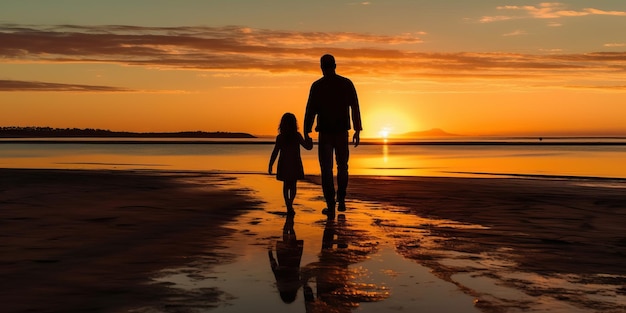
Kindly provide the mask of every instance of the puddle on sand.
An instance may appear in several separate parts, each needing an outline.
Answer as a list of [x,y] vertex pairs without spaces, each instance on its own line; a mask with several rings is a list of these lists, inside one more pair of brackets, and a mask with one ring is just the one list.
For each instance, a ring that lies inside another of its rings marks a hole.
[[[259,311],[290,312],[578,312],[596,312],[581,307],[566,299],[558,299],[559,293],[540,295],[527,293],[528,288],[537,282],[536,274],[517,272],[515,264],[507,260],[504,254],[465,253],[441,249],[441,242],[447,240],[430,233],[433,228],[460,228],[487,229],[479,225],[469,225],[446,220],[428,219],[405,213],[402,208],[384,207],[374,203],[354,201],[347,202],[348,210],[330,222],[320,212],[324,204],[320,186],[299,181],[295,207],[297,213],[293,219],[286,218],[281,184],[270,175],[240,175],[232,183],[250,190],[254,196],[266,202],[263,209],[247,213],[228,226],[238,231],[224,243],[225,248],[216,252],[235,256],[232,263],[206,266],[192,265],[188,268],[168,269],[155,282],[168,284],[183,291],[216,290],[223,292],[216,307],[187,311],[198,312],[255,312]],[[541,282],[556,289],[554,278],[546,278]],[[153,308],[145,308],[140,312],[160,312]],[[571,286],[574,291],[588,289],[580,286]],[[414,260],[403,257],[398,251],[411,256]],[[523,288],[509,282],[525,283]],[[605,296],[596,292],[595,297]],[[610,289],[607,294],[615,295]]]
[[[206,270],[195,268],[167,269],[164,276],[154,279],[159,283],[169,283],[171,287],[189,291],[218,288],[223,294],[217,307],[204,309],[211,312],[337,312],[414,312],[418,310],[432,312],[479,312],[473,305],[473,298],[459,290],[456,285],[442,280],[431,274],[429,269],[405,258],[395,252],[395,241],[385,234],[384,228],[376,225],[375,220],[394,218],[372,210],[373,204],[361,202],[347,202],[348,210],[330,222],[320,212],[324,204],[319,186],[303,182],[298,182],[298,192],[295,203],[296,214],[292,221],[284,215],[285,210],[282,195],[282,183],[267,175],[241,175],[233,183],[251,190],[254,196],[265,201],[264,209],[247,213],[228,226],[238,231],[224,244],[229,246],[220,252],[235,255],[234,262],[213,266]],[[283,235],[283,228],[292,228],[292,234]],[[278,265],[273,271],[270,253]],[[408,219],[414,218],[401,213],[394,213]],[[428,222],[410,220],[416,225]],[[202,312],[202,308],[193,311]]]

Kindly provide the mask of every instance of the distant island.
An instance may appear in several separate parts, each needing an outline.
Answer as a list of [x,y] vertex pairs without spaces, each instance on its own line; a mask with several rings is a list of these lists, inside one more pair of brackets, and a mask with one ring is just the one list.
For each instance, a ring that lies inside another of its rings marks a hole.
[[215,132],[193,131],[171,132],[125,132],[96,129],[61,128],[41,127],[0,127],[0,138],[257,138],[251,134],[239,132]]
[[461,135],[448,133],[441,129],[437,128],[433,128],[433,129],[422,131],[413,132],[405,133],[400,136],[405,137],[416,138],[423,137],[442,137],[455,136],[459,136]]

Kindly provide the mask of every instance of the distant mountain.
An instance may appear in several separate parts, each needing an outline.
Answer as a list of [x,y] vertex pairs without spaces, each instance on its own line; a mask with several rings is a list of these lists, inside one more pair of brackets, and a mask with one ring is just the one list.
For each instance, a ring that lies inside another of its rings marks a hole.
[[411,132],[402,134],[403,137],[445,137],[456,136],[460,136],[462,135],[448,133],[441,129],[437,128],[433,128],[433,129],[423,131]]
[[0,138],[74,138],[78,137],[83,138],[257,138],[251,134],[238,132],[212,132],[194,131],[172,132],[121,132],[98,129],[59,128],[43,127],[0,127]]

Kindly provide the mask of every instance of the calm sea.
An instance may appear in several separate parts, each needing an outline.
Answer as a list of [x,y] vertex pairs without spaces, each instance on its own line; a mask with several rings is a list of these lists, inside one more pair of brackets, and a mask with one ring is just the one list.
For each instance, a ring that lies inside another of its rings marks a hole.
[[[444,176],[488,176],[515,175],[539,178],[548,178],[556,176],[626,179],[626,138],[522,138],[466,138],[462,140],[433,140],[405,141],[385,144],[364,141],[360,147],[351,149],[350,162],[350,173],[357,175]],[[0,167],[8,168],[116,169],[198,170],[243,173],[265,173],[272,147],[272,139],[220,140],[175,139],[169,140],[86,139],[62,140],[6,140],[0,140]],[[302,150],[305,172],[309,174],[319,174],[319,166],[317,162],[317,147],[310,151]]]

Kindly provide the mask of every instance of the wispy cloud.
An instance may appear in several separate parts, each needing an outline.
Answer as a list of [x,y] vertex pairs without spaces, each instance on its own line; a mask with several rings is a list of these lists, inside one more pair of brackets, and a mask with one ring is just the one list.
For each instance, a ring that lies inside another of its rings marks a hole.
[[[556,19],[564,17],[577,17],[593,15],[626,16],[626,11],[610,11],[594,8],[585,8],[581,10],[568,10],[565,4],[557,2],[546,2],[536,5],[526,5],[522,6],[512,5],[498,6],[496,10],[503,11],[515,12],[510,15],[505,15],[483,16],[479,21],[483,23],[489,23],[508,20],[533,18],[540,19]],[[549,26],[561,26],[556,24],[552,24]]]
[[626,85],[591,85],[587,86],[579,85],[576,85],[572,86],[568,86],[566,87],[577,89],[590,89],[603,90],[622,91],[626,91]]
[[[294,32],[255,29],[243,27],[167,27],[107,26],[40,26],[0,25],[0,58],[7,63],[37,63],[92,62],[163,68],[205,70],[220,72],[250,71],[271,73],[304,72],[320,72],[316,62],[321,55],[331,52],[336,56],[342,73],[372,77],[390,77],[401,79],[425,79],[439,81],[450,79],[462,80],[481,79],[516,79],[557,80],[574,77],[610,77],[626,71],[626,52],[571,54],[546,53],[542,54],[490,53],[428,53],[405,49],[405,44],[415,44],[421,42],[421,33],[392,36],[356,33]],[[22,87],[37,90],[79,90],[124,91],[114,87],[88,86],[27,82],[22,82]],[[3,90],[8,90],[11,82],[5,80]],[[524,34],[515,31],[510,36]]]
[[44,82],[32,81],[4,80],[0,80],[0,91],[56,91],[79,92],[127,92],[132,90],[124,88],[105,86],[99,86],[75,84],[68,84]]
[[276,71],[300,68],[304,59],[310,60],[312,56],[316,57],[330,50],[349,50],[356,45],[379,45],[414,44],[423,42],[419,37],[424,33],[408,33],[392,36],[345,32],[296,32],[256,29],[244,27],[159,27],[113,26],[77,26],[73,25],[41,26],[0,25],[0,54],[6,61],[71,62],[102,62],[198,69],[256,69]]
[[562,53],[563,51],[563,49],[558,48],[555,48],[551,49],[539,49],[539,51],[550,53]]
[[514,19],[514,17],[510,16],[504,16],[500,15],[498,16],[483,16],[480,20],[481,23],[490,23],[494,22],[505,21]]
[[525,31],[521,30],[517,30],[515,31],[503,34],[502,36],[506,37],[515,36],[525,35],[528,33]]

